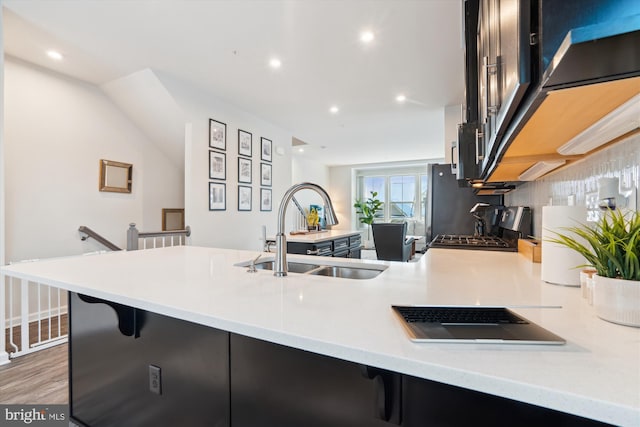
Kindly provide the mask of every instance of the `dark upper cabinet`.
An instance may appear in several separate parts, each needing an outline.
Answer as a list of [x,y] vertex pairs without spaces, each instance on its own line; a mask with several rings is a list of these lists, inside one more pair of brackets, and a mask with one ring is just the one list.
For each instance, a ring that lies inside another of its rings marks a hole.
[[[503,136],[508,125],[515,113],[531,82],[532,72],[532,63],[530,42],[531,36],[531,5],[529,0],[481,0],[478,4],[478,16],[475,34],[477,74],[477,108],[479,128],[476,157],[481,171],[495,154],[493,148],[496,142]],[[472,21],[467,22],[472,25]]]
[[569,164],[590,153],[560,154],[557,149],[640,92],[640,3],[636,0],[465,0],[465,44],[467,123],[478,129],[475,143],[466,143],[474,150],[473,165],[462,170],[474,172],[476,176],[464,176],[468,180],[476,178],[488,182],[512,182],[525,179],[523,173],[540,162],[559,160],[558,164]]
[[542,73],[551,65],[554,57],[559,50],[567,34],[572,30],[606,22],[619,22],[624,18],[640,14],[640,3],[636,0],[541,0],[539,7],[540,21],[540,32],[541,56],[540,64]]
[[[541,85],[545,90],[553,90],[631,77],[639,74],[640,58],[638,47],[640,40],[640,3],[636,0],[618,0],[614,1],[594,0],[581,0],[578,7],[575,1],[546,0],[542,2],[540,10],[541,56],[540,64],[542,72]],[[567,10],[567,4],[574,7]]]

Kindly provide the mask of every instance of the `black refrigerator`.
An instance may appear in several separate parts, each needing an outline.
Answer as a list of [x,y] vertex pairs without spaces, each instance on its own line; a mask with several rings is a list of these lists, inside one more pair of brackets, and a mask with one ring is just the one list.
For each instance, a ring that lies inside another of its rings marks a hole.
[[[476,195],[473,188],[459,186],[456,176],[452,171],[450,164],[427,164],[428,183],[426,195],[425,226],[427,246],[437,235],[443,234],[466,235],[474,235],[475,218],[469,212],[475,204],[481,202],[498,207],[503,206],[503,195]],[[485,214],[487,218],[487,228],[490,229],[492,209],[487,209]]]

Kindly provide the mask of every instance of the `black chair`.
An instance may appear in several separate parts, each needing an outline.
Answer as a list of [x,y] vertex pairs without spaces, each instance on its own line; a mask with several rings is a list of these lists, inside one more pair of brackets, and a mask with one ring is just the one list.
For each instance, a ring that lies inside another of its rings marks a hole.
[[406,237],[407,229],[407,222],[400,223],[373,223],[372,226],[373,237],[378,260],[399,261],[407,262],[411,258],[414,239]]

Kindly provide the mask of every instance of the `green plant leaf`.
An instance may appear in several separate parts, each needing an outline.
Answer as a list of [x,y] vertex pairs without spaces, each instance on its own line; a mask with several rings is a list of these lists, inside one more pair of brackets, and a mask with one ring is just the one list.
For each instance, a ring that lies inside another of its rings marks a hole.
[[562,228],[566,233],[554,232],[555,236],[546,240],[550,242],[565,246],[581,254],[591,266],[595,268],[600,276],[640,281],[640,212],[636,211],[626,214],[620,211],[606,211],[598,221],[592,225],[579,224],[579,226]]
[[359,215],[359,221],[364,224],[371,225],[374,221],[377,212],[383,209],[383,203],[377,199],[378,192],[370,191],[371,196],[364,201],[357,199],[353,206],[356,208],[356,214]]

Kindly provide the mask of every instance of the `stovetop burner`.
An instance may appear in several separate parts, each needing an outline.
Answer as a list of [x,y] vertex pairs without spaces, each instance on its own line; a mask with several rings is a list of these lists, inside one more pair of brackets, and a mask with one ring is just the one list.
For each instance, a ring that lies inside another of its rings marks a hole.
[[517,251],[517,247],[498,237],[492,236],[453,235],[437,235],[430,244],[430,247],[447,248],[470,249],[494,250],[509,251]]

